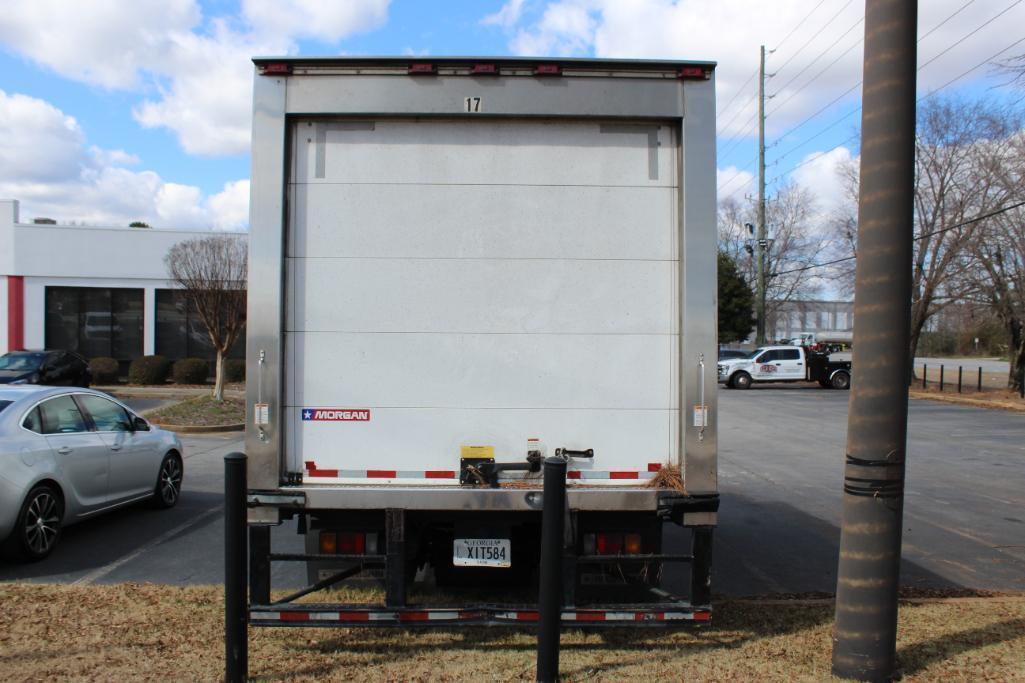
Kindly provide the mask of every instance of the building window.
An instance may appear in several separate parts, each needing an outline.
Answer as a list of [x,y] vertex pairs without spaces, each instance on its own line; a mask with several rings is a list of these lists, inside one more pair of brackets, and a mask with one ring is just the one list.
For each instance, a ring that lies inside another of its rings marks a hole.
[[[159,289],[155,291],[156,309],[155,352],[172,360],[184,358],[199,358],[214,360],[216,356],[205,325],[193,306],[188,306],[186,296],[179,290]],[[245,354],[245,331],[244,328],[226,357],[243,359]]]
[[45,347],[76,351],[87,358],[111,357],[121,361],[130,361],[143,353],[143,322],[144,298],[142,289],[91,288],[87,287],[45,287]]

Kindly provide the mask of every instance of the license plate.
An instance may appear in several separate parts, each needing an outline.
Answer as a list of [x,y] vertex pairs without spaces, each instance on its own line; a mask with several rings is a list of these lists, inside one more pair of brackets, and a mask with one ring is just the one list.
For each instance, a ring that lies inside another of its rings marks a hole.
[[511,548],[509,539],[464,539],[456,538],[453,545],[453,566],[498,567],[506,568],[511,567]]

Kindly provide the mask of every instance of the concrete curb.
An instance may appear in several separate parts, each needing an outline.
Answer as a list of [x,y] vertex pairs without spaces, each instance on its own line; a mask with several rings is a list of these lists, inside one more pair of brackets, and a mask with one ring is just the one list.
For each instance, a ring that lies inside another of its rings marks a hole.
[[245,423],[218,425],[177,425],[149,420],[156,427],[178,433],[189,434],[219,433],[228,432],[243,431],[245,427]]

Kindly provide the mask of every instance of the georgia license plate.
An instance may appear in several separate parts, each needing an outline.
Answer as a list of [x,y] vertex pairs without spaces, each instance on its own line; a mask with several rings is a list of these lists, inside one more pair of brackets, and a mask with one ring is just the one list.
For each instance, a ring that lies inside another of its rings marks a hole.
[[511,567],[511,554],[510,541],[506,539],[466,539],[456,538],[453,545],[453,566],[498,567],[506,568]]

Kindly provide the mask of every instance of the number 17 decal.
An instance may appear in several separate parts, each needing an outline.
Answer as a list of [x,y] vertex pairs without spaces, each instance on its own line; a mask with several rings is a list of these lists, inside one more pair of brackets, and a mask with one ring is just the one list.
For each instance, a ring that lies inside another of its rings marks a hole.
[[468,113],[479,113],[483,110],[481,97],[466,97],[464,100],[464,110]]

